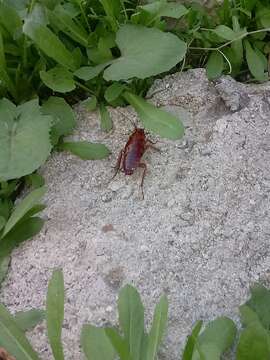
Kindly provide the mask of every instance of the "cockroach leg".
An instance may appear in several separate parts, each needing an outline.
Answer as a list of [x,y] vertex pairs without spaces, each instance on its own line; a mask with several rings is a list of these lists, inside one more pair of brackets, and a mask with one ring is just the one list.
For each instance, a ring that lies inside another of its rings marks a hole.
[[121,150],[118,157],[116,165],[114,168],[115,168],[115,172],[111,180],[113,180],[117,174],[120,169],[122,161],[123,155],[123,150]]
[[156,151],[161,152],[161,150],[153,145],[152,143],[147,143],[145,147],[145,151],[146,150],[150,148]]
[[142,194],[142,198],[144,199],[144,193],[143,188],[144,180],[146,173],[147,169],[147,165],[146,164],[141,162],[138,166],[141,168],[143,168],[143,172],[140,185],[141,190]]

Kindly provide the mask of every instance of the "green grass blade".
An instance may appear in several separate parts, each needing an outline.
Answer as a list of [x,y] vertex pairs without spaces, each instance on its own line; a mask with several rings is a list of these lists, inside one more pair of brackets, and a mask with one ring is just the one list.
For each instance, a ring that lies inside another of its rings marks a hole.
[[188,336],[187,343],[186,343],[182,358],[182,360],[192,360],[193,352],[194,352],[195,344],[197,340],[199,334],[202,327],[203,323],[202,321],[198,321],[195,325],[190,336]]
[[47,298],[46,307],[46,315],[48,336],[50,344],[55,360],[64,360],[63,349],[61,339],[63,319],[64,319],[64,283],[63,274],[61,270],[56,270],[53,274],[48,286]]

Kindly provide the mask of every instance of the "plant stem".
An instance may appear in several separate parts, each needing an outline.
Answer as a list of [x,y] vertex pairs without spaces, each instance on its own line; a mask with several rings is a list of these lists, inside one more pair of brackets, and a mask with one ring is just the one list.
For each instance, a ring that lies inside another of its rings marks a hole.
[[[242,39],[250,35],[263,32],[270,31],[270,28],[263,28],[265,29],[254,30],[256,31],[247,32],[243,34],[242,34],[234,39],[227,42],[219,46],[214,48],[210,48],[206,47],[205,48],[201,47],[189,47],[189,49],[193,50],[197,50],[214,51],[218,51],[234,42]],[[204,30],[206,30],[205,28]]]
[[82,89],[89,93],[93,95],[95,95],[94,92],[84,85],[77,81],[75,81],[75,84]]
[[91,29],[89,24],[88,21],[86,14],[82,5],[82,3],[83,2],[79,1],[79,5],[83,18],[85,22],[86,26],[91,33]]

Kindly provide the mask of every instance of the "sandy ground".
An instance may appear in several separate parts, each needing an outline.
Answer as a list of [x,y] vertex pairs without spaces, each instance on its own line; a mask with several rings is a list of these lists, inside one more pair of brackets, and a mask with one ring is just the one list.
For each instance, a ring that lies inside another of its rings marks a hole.
[[[78,128],[73,138],[106,143],[113,153],[104,161],[84,161],[65,153],[53,155],[42,170],[48,187],[44,217],[48,220],[41,234],[14,251],[10,271],[1,293],[0,298],[12,311],[44,306],[47,284],[53,268],[63,267],[66,287],[66,308],[63,338],[67,360],[82,359],[79,349],[79,336],[82,323],[114,324],[117,318],[115,309],[118,289],[126,283],[134,284],[141,293],[147,312],[147,320],[151,318],[154,305],[162,293],[167,293],[170,302],[168,334],[159,359],[178,360],[186,337],[197,319],[211,319],[219,315],[236,316],[238,305],[247,298],[249,286],[255,281],[270,282],[270,232],[269,209],[270,173],[270,129],[269,125],[270,85],[250,86],[239,84],[225,76],[216,83],[209,83],[203,70],[198,69],[182,74],[176,74],[156,82],[150,93],[158,91],[151,101],[180,116],[186,127],[186,136],[177,142],[150,136],[152,140],[157,140],[161,153],[149,150],[144,156],[148,171],[145,181],[145,199],[142,200],[138,185],[141,177],[140,170],[130,177],[121,173],[110,183],[118,153],[125,143],[132,128],[129,118],[137,120],[132,109],[111,110],[115,129],[109,134],[101,133],[97,114],[88,112],[78,106]],[[47,345],[45,327],[42,323],[29,336],[36,349],[41,352],[41,359],[52,359]]]

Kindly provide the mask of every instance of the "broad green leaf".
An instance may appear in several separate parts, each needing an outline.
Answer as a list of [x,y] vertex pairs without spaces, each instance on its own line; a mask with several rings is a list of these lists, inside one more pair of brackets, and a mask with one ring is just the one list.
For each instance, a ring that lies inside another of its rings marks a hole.
[[23,32],[43,51],[46,55],[50,57],[63,66],[71,70],[75,70],[75,64],[73,56],[55,34],[47,27],[33,22],[29,21],[24,24],[23,28]]
[[118,306],[119,320],[125,339],[129,345],[129,352],[133,360],[139,360],[142,349],[142,344],[144,333],[144,308],[140,298],[140,296],[136,289],[129,285],[126,285],[120,292],[118,302]]
[[38,100],[31,100],[16,108],[11,102],[6,99],[1,99],[0,104],[0,180],[6,180],[18,178],[33,172],[45,162],[51,151],[50,134],[50,128],[52,121],[52,117],[43,115],[38,104]]
[[108,62],[94,66],[86,66],[82,67],[74,72],[74,75],[83,80],[86,81],[90,80],[94,78],[100,74],[104,69],[104,68],[108,66],[111,62]]
[[88,35],[85,29],[79,24],[81,23],[76,23],[64,8],[63,6],[59,5],[54,9],[54,10],[50,12],[50,17],[51,23],[57,27],[60,30],[67,35],[72,39],[83,46],[86,47],[88,46]]
[[257,17],[260,21],[263,27],[265,28],[269,28],[270,26],[270,9],[266,8],[261,9],[257,14]]
[[51,115],[54,119],[53,124],[51,130],[51,141],[53,145],[57,144],[60,137],[65,136],[70,134],[74,128],[76,124],[74,112],[68,103],[62,98],[57,97],[52,95],[42,106],[42,112],[47,115]]
[[4,227],[6,223],[6,219],[2,216],[0,216],[0,233],[1,231]]
[[179,18],[187,14],[189,10],[184,6],[181,4],[173,2],[156,1],[142,6],[139,6],[140,9],[142,9],[152,15],[156,18],[164,16],[165,17],[169,17],[178,19]]
[[32,13],[27,14],[26,18],[24,20],[25,22],[30,21],[32,21],[41,25],[43,25],[45,26],[49,24],[49,20],[47,14],[47,9],[42,5],[38,3],[35,3],[35,4],[31,12]]
[[142,79],[162,73],[169,70],[182,60],[186,52],[186,44],[176,36],[170,33],[165,33],[155,28],[149,28],[137,25],[127,24],[119,29],[116,35],[116,42],[121,52],[121,57],[115,60],[104,72],[104,76],[105,80],[113,80],[111,81],[126,80],[135,77]]
[[64,67],[57,65],[57,66],[53,68],[46,72],[47,71],[40,71],[40,77],[47,87],[57,92],[64,93],[69,92],[75,89],[76,87],[75,83],[73,79],[73,75]]
[[116,352],[119,356],[120,360],[132,360],[132,358],[130,355],[129,351],[129,347],[127,341],[120,336],[116,329],[112,328],[106,328],[105,331],[106,336],[107,336],[114,348]]
[[260,323],[260,320],[258,316],[255,311],[253,311],[250,307],[246,305],[243,305],[239,307],[239,309],[241,317],[241,321],[243,326],[246,327],[253,324],[255,322],[256,324],[256,322]]
[[254,77],[257,80],[261,81],[265,80],[264,67],[264,65],[260,58],[254,50],[250,44],[246,39],[244,42],[246,53],[246,58],[249,69],[251,73]]
[[227,26],[223,25],[219,25],[213,30],[212,31],[216,34],[222,38],[226,40],[233,40],[238,36],[232,29]]
[[192,331],[191,335],[188,336],[186,344],[184,350],[182,358],[182,360],[192,360],[193,352],[194,354],[195,344],[197,341],[198,336],[201,330],[203,323],[202,321],[197,321]]
[[201,345],[205,344],[212,343],[216,346],[221,354],[227,350],[231,347],[234,341],[236,334],[236,327],[234,323],[231,319],[225,317],[221,317],[209,322],[202,333],[199,337],[199,342]]
[[64,360],[63,348],[61,340],[62,328],[64,317],[64,284],[63,273],[59,270],[55,270],[49,283],[48,288],[46,306],[46,311],[47,329],[49,341],[55,360]]
[[22,360],[38,360],[39,358],[35,351],[32,348],[30,344],[25,336],[23,332],[17,324],[13,317],[4,306],[0,304],[0,347],[4,348],[12,355],[17,359]]
[[110,115],[107,108],[104,104],[100,104],[99,109],[101,124],[101,129],[104,131],[108,132],[112,129],[113,125]]
[[90,111],[94,111],[96,109],[97,105],[97,100],[96,96],[92,96],[87,99],[81,102],[81,103],[86,109]]
[[110,341],[107,336],[104,328],[100,328],[90,325],[84,325],[82,329],[81,336],[80,340],[82,348],[87,360],[115,360],[115,351]]
[[63,150],[70,151],[70,152],[84,160],[95,160],[107,158],[110,153],[109,149],[104,145],[103,144],[86,142],[87,141],[79,141],[77,142],[65,142],[61,145],[61,149]]
[[46,191],[46,187],[40,187],[42,188],[35,189],[22,200],[20,202],[15,208],[5,226],[2,236],[3,237],[19,222],[30,209],[38,203],[44,195]]
[[168,301],[167,299],[164,295],[160,300],[155,309],[154,317],[151,329],[149,333],[148,339],[147,354],[147,360],[154,360],[156,359],[159,347],[166,328],[167,323],[168,311]]
[[104,96],[107,102],[109,102],[109,103],[117,99],[121,94],[125,88],[125,85],[124,85],[120,83],[116,82],[114,83],[108,87],[107,88],[104,94]]
[[46,315],[44,310],[34,309],[30,309],[32,310],[24,311],[20,311],[16,313],[15,312],[14,318],[16,322],[17,325],[25,332],[32,329],[33,328],[38,324],[45,319],[45,315]]
[[0,2],[0,24],[2,24],[6,29],[8,31],[12,38],[17,38],[22,27],[22,21],[19,15],[16,10],[12,7],[7,5],[2,2],[1,4]]
[[270,329],[270,290],[266,289],[263,285],[257,284],[255,286],[251,288],[251,297],[249,301],[247,301],[245,305],[249,307],[256,313],[262,324],[266,329]]
[[181,138],[184,134],[184,127],[179,119],[173,115],[169,113],[157,108],[153,105],[142,98],[129,92],[125,92],[123,96],[127,100],[130,105],[132,105],[138,114],[145,128],[163,137],[171,139],[177,139]]
[[237,348],[236,355],[236,360],[256,360],[254,359],[263,360],[269,360],[270,356],[270,340],[269,331],[263,328],[262,324],[255,322],[242,331]]
[[209,79],[213,79],[217,78],[221,76],[224,68],[224,62],[223,57],[221,53],[217,51],[212,51],[210,55],[206,65],[206,69],[207,75]]
[[35,189],[41,187],[45,185],[45,180],[43,176],[37,173],[32,173],[34,174],[27,175],[25,178],[27,183]]

